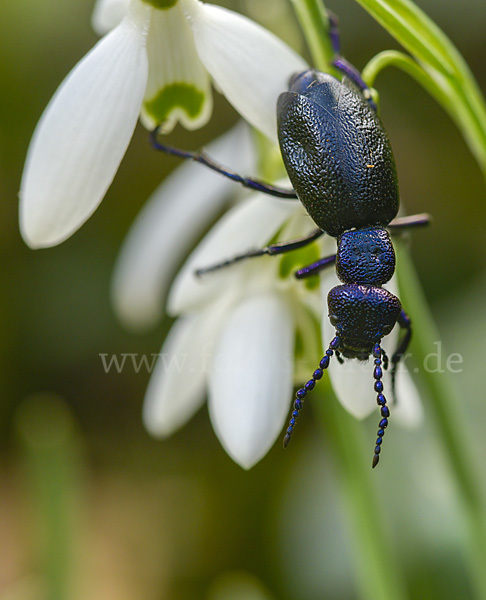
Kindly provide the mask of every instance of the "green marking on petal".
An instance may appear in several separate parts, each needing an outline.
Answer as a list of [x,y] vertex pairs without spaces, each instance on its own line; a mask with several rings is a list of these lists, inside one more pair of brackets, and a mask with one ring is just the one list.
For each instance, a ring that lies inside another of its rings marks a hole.
[[194,86],[186,83],[173,83],[165,87],[151,100],[145,102],[145,108],[148,114],[158,123],[162,123],[167,120],[173,110],[178,108],[184,111],[190,119],[194,119],[201,113],[204,104],[205,94]]
[[[280,277],[284,279],[292,275],[296,271],[307,265],[314,263],[320,258],[318,243],[312,243],[310,245],[283,255],[281,261],[280,260],[279,272]],[[312,290],[319,286],[319,276],[313,276],[304,280],[304,283],[307,289]]]
[[142,1],[146,3],[157,9],[164,10],[168,9],[176,5],[178,0],[144,0]]
[[[303,304],[299,300],[295,305],[296,332],[295,343],[295,352],[294,381],[298,382],[307,380],[309,376],[309,363],[314,364],[317,355],[321,355],[322,349],[322,343],[320,333],[321,329],[320,324],[315,315]],[[319,276],[314,278],[319,280]]]
[[305,340],[304,340],[302,332],[298,329],[296,331],[294,352],[295,356],[301,358],[304,356],[306,348]]

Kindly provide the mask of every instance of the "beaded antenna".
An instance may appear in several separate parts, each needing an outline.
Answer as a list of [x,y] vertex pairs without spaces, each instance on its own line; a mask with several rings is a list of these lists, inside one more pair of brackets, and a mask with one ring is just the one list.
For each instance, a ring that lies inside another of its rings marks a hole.
[[[375,380],[374,389],[377,393],[377,403],[381,408],[381,414],[382,418],[379,423],[379,428],[377,432],[377,436],[372,465],[374,469],[379,461],[384,434],[387,427],[390,414],[385,395],[383,393],[383,384],[382,380],[383,372],[383,368],[386,370],[388,366],[388,357],[378,342],[374,347],[372,354],[374,358],[374,366],[373,376]],[[301,388],[297,390],[294,402],[292,415],[282,443],[285,449],[288,446],[296,424],[297,419],[303,406],[304,400],[308,393],[314,389],[317,383],[322,377],[324,372],[329,366],[331,358],[335,352],[338,362],[343,362],[339,350],[341,340],[337,335],[330,344],[328,349],[319,364],[319,368],[315,370],[310,380]]]

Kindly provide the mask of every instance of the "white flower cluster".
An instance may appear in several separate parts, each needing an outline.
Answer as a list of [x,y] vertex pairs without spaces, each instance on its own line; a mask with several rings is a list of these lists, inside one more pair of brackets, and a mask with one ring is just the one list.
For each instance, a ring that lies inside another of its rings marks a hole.
[[[315,226],[298,201],[267,198],[258,193],[248,194],[232,207],[195,249],[168,290],[176,268],[231,197],[242,195],[239,186],[199,166],[188,162],[175,171],[153,194],[129,233],[115,271],[112,300],[121,319],[132,328],[150,327],[161,315],[166,295],[168,314],[178,317],[160,353],[175,360],[159,360],[147,391],[144,408],[144,424],[153,435],[166,436],[184,424],[208,396],[209,412],[216,434],[231,458],[248,469],[264,456],[284,427],[296,381],[295,340],[298,333],[310,350],[298,359],[312,374],[321,357],[314,355],[320,320],[327,343],[334,335],[324,307],[328,290],[339,282],[333,272],[321,275],[323,302],[317,285],[312,291],[282,270],[282,257],[252,259],[197,279],[195,270],[267,244],[272,238],[291,239],[309,233]],[[187,129],[201,126],[209,119],[212,107],[210,78],[251,125],[276,140],[275,106],[279,94],[286,89],[289,75],[306,68],[306,62],[274,36],[242,15],[196,0],[98,0],[92,21],[98,33],[109,31],[67,77],[46,109],[33,136],[22,181],[20,215],[22,235],[32,248],[58,244],[77,230],[98,206],[111,182],[128,145],[139,115],[149,129],[162,122],[166,132],[179,120]],[[371,365],[348,361],[329,370],[339,400],[355,416],[362,419],[376,409]],[[241,173],[254,171],[252,145],[247,129],[241,124],[208,147],[208,153]],[[399,404],[393,417],[413,425],[421,418],[421,406],[409,375],[403,368],[398,377]],[[325,236],[313,245],[321,256],[335,251],[334,239]],[[383,343],[389,352],[397,338],[393,333]]]

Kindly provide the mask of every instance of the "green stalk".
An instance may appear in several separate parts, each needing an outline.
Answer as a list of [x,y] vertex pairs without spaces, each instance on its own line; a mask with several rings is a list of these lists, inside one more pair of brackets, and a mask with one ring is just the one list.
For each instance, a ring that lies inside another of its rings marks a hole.
[[469,146],[480,166],[486,165],[486,147],[484,133],[477,126],[476,115],[463,100],[463,92],[456,80],[444,78],[430,68],[426,68],[410,57],[396,50],[387,50],[379,53],[370,60],[362,72],[362,77],[370,87],[373,87],[377,75],[386,67],[393,66],[400,69],[409,75],[431,95],[444,109],[455,123]]
[[395,50],[387,50],[381,52],[373,57],[367,64],[361,73],[364,80],[370,87],[374,86],[376,78],[381,71],[390,66],[398,68],[409,75],[445,108],[455,121],[455,116],[452,114],[455,104],[449,97],[449,96],[427,72],[423,68],[420,64],[410,57],[399,51]]
[[407,594],[401,574],[383,523],[383,515],[372,478],[377,473],[371,469],[371,454],[362,450],[367,447],[363,437],[363,426],[345,411],[338,402],[327,378],[313,393],[322,397],[313,399],[313,408],[317,413],[333,451],[332,455],[337,464],[346,511],[350,524],[350,530],[353,537],[352,546],[357,574],[357,595],[364,600],[405,600]]
[[[444,372],[423,372],[423,383],[426,388],[437,425],[437,430],[441,438],[443,449],[447,456],[448,464],[452,470],[467,521],[469,532],[469,564],[478,599],[486,599],[486,504],[479,484],[484,479],[468,440],[466,428],[459,407],[463,405],[463,399],[459,397],[451,383],[449,374],[446,369]],[[434,344],[440,337],[429,309],[410,258],[407,252],[397,244],[397,257],[400,267],[397,271],[399,282],[401,299],[408,312],[413,315],[414,333],[412,344],[412,352],[418,364],[425,365],[426,357],[434,351]]]
[[319,69],[326,72],[330,71],[330,65],[334,54],[329,35],[329,22],[326,10],[323,2],[319,0],[291,0],[295,12],[300,24],[310,51],[314,66]]
[[35,510],[35,529],[31,537],[39,552],[39,559],[43,582],[46,588],[44,598],[48,600],[59,600],[69,598],[72,594],[72,579],[76,566],[76,539],[78,520],[77,501],[79,497],[80,471],[79,449],[73,420],[68,408],[61,399],[54,395],[40,394],[31,397],[22,404],[17,415],[17,427],[24,458],[25,469]]

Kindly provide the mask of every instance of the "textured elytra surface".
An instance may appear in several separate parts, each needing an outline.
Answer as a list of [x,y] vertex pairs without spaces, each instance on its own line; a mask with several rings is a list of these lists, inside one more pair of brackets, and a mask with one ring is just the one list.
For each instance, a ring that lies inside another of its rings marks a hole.
[[368,357],[374,344],[381,341],[382,337],[389,334],[393,328],[401,311],[401,304],[398,298],[383,288],[370,285],[350,284],[333,287],[328,296],[329,317],[342,341],[341,348],[344,356],[362,358]]
[[340,280],[345,283],[365,283],[375,285],[382,285],[392,278],[395,268],[395,252],[388,232],[382,228],[364,228],[364,229],[348,231],[342,234],[338,239],[338,251],[336,257],[336,271]]
[[381,122],[360,92],[349,84],[340,82],[332,76],[319,73],[309,85],[310,77],[304,77],[294,85],[295,91],[286,92],[279,97],[277,114],[279,141],[284,162],[290,179],[302,203],[318,226],[331,235],[337,236],[349,229],[389,223],[397,215],[399,202],[396,168],[389,140]]

